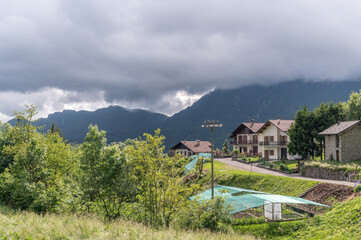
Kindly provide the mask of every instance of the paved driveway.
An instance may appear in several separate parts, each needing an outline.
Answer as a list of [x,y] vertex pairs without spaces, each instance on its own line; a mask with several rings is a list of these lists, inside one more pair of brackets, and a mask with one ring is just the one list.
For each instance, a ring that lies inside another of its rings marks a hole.
[[315,181],[331,183],[335,184],[339,184],[353,187],[356,184],[351,182],[345,181],[341,181],[324,179],[320,179],[304,177],[300,176],[298,173],[290,174],[281,173],[266,169],[257,167],[254,163],[252,167],[251,164],[247,164],[236,161],[234,161],[230,158],[222,158],[220,159],[214,159],[217,161],[224,163],[237,169],[255,172],[265,174],[280,176],[289,177],[307,180],[311,180]]

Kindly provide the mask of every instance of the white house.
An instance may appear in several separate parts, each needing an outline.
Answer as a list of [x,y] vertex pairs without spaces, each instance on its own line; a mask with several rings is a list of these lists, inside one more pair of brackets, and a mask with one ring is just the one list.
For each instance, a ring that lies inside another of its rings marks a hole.
[[262,138],[262,134],[258,133],[258,130],[265,124],[263,123],[256,123],[252,122],[244,122],[239,125],[232,133],[229,137],[232,138],[231,143],[233,145],[233,149],[238,149],[240,153],[244,153],[248,156],[253,156],[262,155],[262,148],[259,144],[259,140]]
[[263,151],[262,154],[263,158],[272,160],[281,159],[289,159],[287,160],[301,159],[301,156],[297,155],[291,155],[288,151],[287,145],[289,141],[288,131],[294,122],[293,120],[281,120],[280,118],[277,120],[270,120],[263,125],[259,130],[258,133],[262,133],[262,140],[260,140],[259,145],[263,147]]

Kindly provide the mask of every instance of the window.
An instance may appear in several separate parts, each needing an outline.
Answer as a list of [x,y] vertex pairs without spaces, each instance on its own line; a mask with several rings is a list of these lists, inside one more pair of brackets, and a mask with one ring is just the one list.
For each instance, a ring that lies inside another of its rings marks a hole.
[[274,142],[274,136],[270,136],[270,142]]
[[274,156],[274,150],[270,150],[270,156]]

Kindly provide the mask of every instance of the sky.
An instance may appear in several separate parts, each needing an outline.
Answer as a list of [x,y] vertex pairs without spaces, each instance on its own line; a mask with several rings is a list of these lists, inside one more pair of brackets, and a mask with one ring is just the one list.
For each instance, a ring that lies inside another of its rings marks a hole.
[[361,72],[361,1],[312,0],[206,0],[133,0],[129,1],[119,0],[0,0],[0,121],[7,121],[14,110],[22,111],[25,103],[37,105],[39,116],[45,117],[50,113],[66,109],[83,110],[93,110],[111,105],[118,105],[129,108],[139,108],[171,115],[189,106],[206,93],[216,88],[234,88],[254,84],[266,85],[298,79],[313,81],[327,80],[336,81],[359,79]]

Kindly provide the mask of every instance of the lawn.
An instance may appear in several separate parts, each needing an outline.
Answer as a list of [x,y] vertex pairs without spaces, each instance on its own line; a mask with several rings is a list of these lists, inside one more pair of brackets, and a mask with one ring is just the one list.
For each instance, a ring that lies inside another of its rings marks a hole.
[[[270,193],[275,194],[279,194],[291,196],[297,196],[317,183],[316,181],[312,181],[287,177],[278,176],[263,174],[241,170],[237,170],[227,164],[215,161],[214,163],[215,175],[215,180],[216,184],[239,187],[248,189]],[[203,185],[206,188],[210,187],[210,182],[211,174],[207,174],[199,180],[199,183]],[[204,168],[209,171],[211,165],[210,163],[206,163]]]

